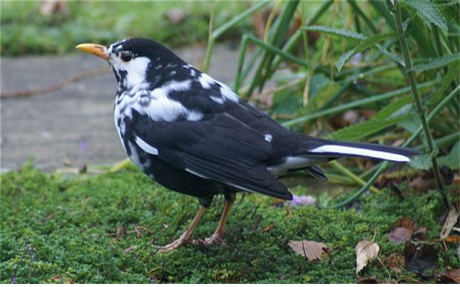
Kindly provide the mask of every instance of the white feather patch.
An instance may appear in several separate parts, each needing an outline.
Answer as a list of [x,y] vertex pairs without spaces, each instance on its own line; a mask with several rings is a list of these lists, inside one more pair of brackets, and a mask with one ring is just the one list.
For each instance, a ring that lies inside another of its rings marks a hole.
[[210,85],[215,83],[215,81],[210,76],[205,73],[202,73],[199,79],[200,83],[204,89],[208,89],[212,86]]
[[273,140],[273,136],[270,134],[265,134],[264,137],[265,141],[269,142],[269,143]]
[[329,153],[349,155],[353,155],[380,159],[399,162],[408,162],[411,160],[407,157],[399,154],[381,151],[372,150],[368,149],[353,147],[344,146],[338,145],[324,145],[311,150],[308,152],[317,153]]
[[158,149],[150,145],[143,140],[137,136],[135,136],[135,141],[138,146],[147,153],[151,154],[152,155],[158,155],[159,153]]
[[225,99],[235,102],[237,102],[239,101],[239,97],[227,86],[225,84],[219,83],[221,86],[221,92]]
[[327,158],[319,158],[321,157],[316,158],[305,156],[293,156],[289,157],[286,157],[283,163],[273,166],[268,166],[267,171],[271,174],[277,176],[285,175],[289,170],[304,168],[322,163],[327,162]]

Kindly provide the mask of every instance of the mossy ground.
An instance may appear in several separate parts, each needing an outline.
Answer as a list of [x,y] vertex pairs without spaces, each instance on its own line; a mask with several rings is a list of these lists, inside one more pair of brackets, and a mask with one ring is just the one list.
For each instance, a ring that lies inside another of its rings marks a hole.
[[[226,282],[243,283],[341,283],[356,282],[354,248],[359,241],[372,238],[376,227],[377,231],[376,241],[381,246],[379,258],[383,261],[391,254],[403,254],[404,244],[396,244],[388,241],[388,231],[400,217],[407,216],[419,225],[428,228],[427,238],[436,238],[441,230],[437,218],[442,212],[442,205],[436,194],[412,195],[401,201],[389,191],[361,198],[360,210],[320,210],[313,207],[290,207],[274,205],[272,199],[261,195],[246,195],[242,201],[240,194],[230,216],[225,235],[225,244],[217,246],[190,245],[170,253],[158,254],[152,245],[164,245],[179,236],[198,209],[197,201],[187,196],[165,190],[135,169],[128,169],[118,173],[93,176],[78,176],[48,175],[27,165],[18,172],[1,175],[1,251],[0,282],[37,283],[147,283],[151,282],[200,283]],[[332,260],[319,262],[309,262],[292,251],[286,243],[291,239],[305,239],[323,242],[332,248]],[[387,270],[378,260],[373,260],[360,275],[364,277],[374,276],[383,282],[392,279],[401,282],[420,280],[418,275],[404,271]],[[218,222],[223,199],[217,198],[197,229],[194,238],[204,238],[212,233]],[[432,272],[440,272],[447,268],[458,268],[460,264],[452,245],[448,252],[439,247],[439,268]]]

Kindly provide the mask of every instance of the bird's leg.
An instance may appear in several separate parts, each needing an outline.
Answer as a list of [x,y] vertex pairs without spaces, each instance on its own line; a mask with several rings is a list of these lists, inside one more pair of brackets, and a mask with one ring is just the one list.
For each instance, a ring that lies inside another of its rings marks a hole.
[[221,242],[224,231],[225,226],[229,212],[235,200],[235,195],[233,194],[226,197],[222,214],[216,230],[212,236],[204,240],[204,244],[216,244]]
[[207,208],[203,207],[202,206],[184,233],[177,239],[171,243],[161,247],[158,251],[162,253],[174,250],[188,243],[193,232],[204,214],[206,212]]

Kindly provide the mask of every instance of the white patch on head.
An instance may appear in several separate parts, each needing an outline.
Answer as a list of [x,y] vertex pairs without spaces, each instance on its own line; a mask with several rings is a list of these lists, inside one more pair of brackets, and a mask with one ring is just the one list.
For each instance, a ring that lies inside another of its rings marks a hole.
[[210,89],[211,85],[212,83],[213,85],[216,81],[210,77],[210,76],[203,72],[199,78],[200,83],[204,89]]
[[137,88],[138,86],[147,85],[146,80],[146,74],[150,61],[147,57],[136,57],[128,62],[124,62],[119,59],[120,65],[120,70],[126,70],[127,73],[126,78],[125,87],[129,89],[132,88]]
[[118,51],[123,50],[123,42],[126,40],[121,40],[109,46],[107,52],[109,55],[109,61],[113,68],[115,72],[120,76],[121,72],[126,72],[126,77],[122,84],[128,89],[136,88],[141,90],[138,86],[143,84],[149,86],[145,83],[146,81],[146,73],[149,66],[151,62],[147,57],[137,57],[135,54],[132,60],[125,62],[120,59]]
[[270,143],[272,141],[273,137],[271,134],[265,134],[264,137],[265,141],[266,141]]
[[135,136],[135,141],[138,146],[147,153],[153,155],[158,155],[159,153],[158,149],[150,145],[140,138],[141,137]]
[[353,155],[365,157],[369,157],[373,158],[386,160],[400,162],[409,162],[410,160],[409,158],[403,155],[389,152],[372,150],[364,148],[352,147],[337,145],[324,145],[311,150],[308,152],[315,153],[319,153],[319,154],[323,153],[327,154],[330,153],[334,154]]

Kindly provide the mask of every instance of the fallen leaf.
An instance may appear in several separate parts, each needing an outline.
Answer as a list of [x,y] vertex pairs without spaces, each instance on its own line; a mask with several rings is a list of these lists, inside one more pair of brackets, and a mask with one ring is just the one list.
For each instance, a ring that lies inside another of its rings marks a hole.
[[427,179],[420,177],[419,177],[415,179],[410,183],[410,187],[411,187],[416,190],[420,193],[425,193],[430,189],[434,188],[434,182],[433,180],[429,178]]
[[438,255],[437,251],[433,245],[427,244],[414,243],[410,241],[406,241],[404,251],[404,256],[407,270],[413,272],[417,272],[422,273],[426,270],[436,268],[438,265]]
[[455,208],[456,207],[451,207],[444,223],[441,231],[440,238],[442,240],[446,239],[449,235],[452,229],[457,222],[460,214],[459,214]]
[[365,240],[358,243],[355,248],[356,256],[357,256],[356,261],[357,265],[356,270],[356,274],[357,274],[368,264],[370,260],[374,259],[378,255],[380,247],[379,246],[376,242],[373,242]]
[[455,283],[459,284],[460,282],[460,269],[451,269],[449,270],[448,270],[442,275],[441,280],[446,283]]
[[360,279],[356,282],[359,284],[398,284],[399,282],[395,280],[383,281],[378,280],[375,276],[372,276],[368,278],[358,278]]
[[398,273],[402,272],[404,269],[404,263],[405,261],[403,256],[399,254],[392,254],[387,260],[385,266],[386,264],[386,267]]
[[367,278],[359,278],[358,282],[356,283],[361,284],[377,284],[381,283],[375,278],[377,277],[374,276]]
[[396,227],[390,232],[389,236],[389,240],[396,243],[401,243],[406,241],[410,239],[412,234],[412,230],[410,230],[404,227]]
[[416,224],[410,219],[406,217],[402,217],[404,218],[399,219],[394,225],[388,236],[390,241],[396,243],[401,243],[411,239],[412,234],[416,227]]
[[326,245],[324,243],[312,241],[303,240],[299,241],[290,240],[288,243],[289,247],[296,253],[302,256],[310,261],[322,260],[325,255],[330,258],[330,248]]

